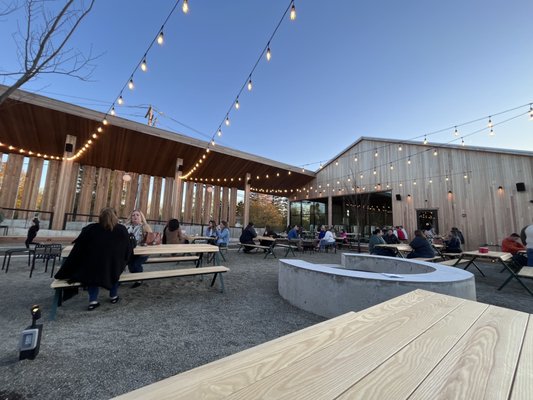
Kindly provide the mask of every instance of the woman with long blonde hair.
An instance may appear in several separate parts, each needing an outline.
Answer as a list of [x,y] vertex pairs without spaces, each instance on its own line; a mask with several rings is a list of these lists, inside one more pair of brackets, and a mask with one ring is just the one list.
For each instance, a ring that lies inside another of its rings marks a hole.
[[[128,221],[127,225],[127,229],[129,234],[134,236],[137,243],[137,245],[142,245],[144,240],[145,233],[152,232],[152,228],[148,224],[144,215],[141,210],[135,209],[137,210],[133,210]],[[143,272],[143,264],[149,258],[146,256],[137,256],[133,255],[130,259],[128,263],[128,268],[131,273],[136,273]],[[140,281],[136,281],[132,286],[133,289],[141,285],[143,283]]]

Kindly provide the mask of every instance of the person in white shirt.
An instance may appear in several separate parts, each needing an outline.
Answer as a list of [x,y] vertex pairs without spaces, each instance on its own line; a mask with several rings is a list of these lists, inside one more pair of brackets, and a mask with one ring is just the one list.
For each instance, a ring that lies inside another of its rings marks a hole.
[[331,246],[335,244],[335,238],[332,232],[332,228],[328,229],[325,234],[323,239],[320,240],[320,251],[325,250],[326,246]]

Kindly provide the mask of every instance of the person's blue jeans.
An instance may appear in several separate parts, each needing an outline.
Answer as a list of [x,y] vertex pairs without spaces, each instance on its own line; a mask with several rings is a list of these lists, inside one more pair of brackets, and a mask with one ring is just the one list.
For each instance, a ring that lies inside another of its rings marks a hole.
[[148,256],[133,256],[128,263],[128,269],[130,273],[138,273],[143,272],[143,263],[147,262]]
[[527,262],[527,266],[533,266],[533,248],[528,248],[527,251],[527,256],[528,260]]
[[[88,288],[89,298],[89,302],[96,302],[98,298],[99,291],[99,287],[97,286],[89,286]],[[110,299],[111,298],[117,297],[119,284],[117,281],[112,287],[109,292]]]

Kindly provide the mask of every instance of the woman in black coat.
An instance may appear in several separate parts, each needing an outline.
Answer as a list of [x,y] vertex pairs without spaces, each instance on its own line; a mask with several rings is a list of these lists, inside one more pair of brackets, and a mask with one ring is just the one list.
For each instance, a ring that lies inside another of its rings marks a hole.
[[131,252],[128,233],[126,228],[120,224],[113,208],[104,208],[100,214],[98,223],[94,223],[83,228],[79,236],[75,239],[73,248],[54,278],[78,282],[88,287],[89,297],[89,310],[93,310],[99,306],[98,298],[99,286],[110,290],[110,300],[113,304],[118,302],[118,280],[125,267]]
[[26,249],[27,248],[29,248],[29,244],[34,244],[33,240],[34,240],[40,228],[40,224],[38,218],[34,218],[32,222],[33,222],[33,224],[29,229],[27,234],[27,238],[25,242]]
[[431,258],[435,256],[435,253],[432,246],[425,236],[423,232],[419,230],[415,230],[415,238],[410,242],[410,247],[414,250],[408,254],[406,258]]

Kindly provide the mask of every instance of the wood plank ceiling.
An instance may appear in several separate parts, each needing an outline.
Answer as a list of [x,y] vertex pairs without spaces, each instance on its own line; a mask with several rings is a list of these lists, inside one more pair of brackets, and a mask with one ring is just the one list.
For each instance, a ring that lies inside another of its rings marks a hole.
[[[183,159],[183,174],[191,170],[205,152],[208,143],[119,118],[110,117],[110,124],[104,127],[104,131],[90,148],[77,160],[80,164],[163,177],[174,177],[177,158]],[[82,146],[96,130],[104,116],[103,114],[33,94],[28,96],[20,95],[18,100],[9,99],[0,106],[0,141],[4,144],[0,149],[4,153],[11,152],[5,144],[14,146],[13,152],[17,152],[21,149],[62,157],[67,134],[77,136],[77,147]],[[314,173],[306,171],[302,172],[300,168],[281,163],[231,149],[218,146],[209,153],[199,169],[190,177],[205,182],[244,189],[244,178],[246,173],[251,173],[251,187],[268,189],[287,190],[301,188],[315,177]]]

